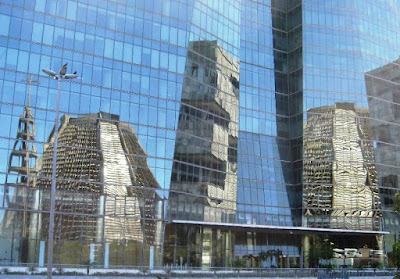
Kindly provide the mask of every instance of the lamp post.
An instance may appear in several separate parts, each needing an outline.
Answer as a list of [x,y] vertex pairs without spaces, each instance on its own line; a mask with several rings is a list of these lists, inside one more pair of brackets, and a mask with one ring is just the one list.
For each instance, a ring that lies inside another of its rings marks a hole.
[[52,166],[51,183],[50,206],[50,214],[49,229],[48,238],[47,261],[47,278],[50,279],[52,278],[53,254],[54,232],[55,206],[56,182],[56,162],[57,158],[58,138],[58,124],[60,101],[60,97],[61,81],[64,79],[72,79],[79,78],[75,71],[73,74],[66,74],[67,70],[67,63],[62,66],[58,73],[47,69],[42,69],[42,71],[54,79],[58,82],[57,94],[56,113],[54,129],[53,157]]

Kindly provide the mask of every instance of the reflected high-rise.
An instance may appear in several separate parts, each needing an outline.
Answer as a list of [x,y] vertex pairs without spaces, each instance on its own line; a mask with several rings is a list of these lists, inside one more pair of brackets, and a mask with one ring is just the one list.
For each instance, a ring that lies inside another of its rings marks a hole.
[[379,229],[380,205],[380,199],[377,184],[377,173],[375,165],[374,151],[371,141],[372,139],[368,108],[359,108],[350,103],[337,103],[333,106],[326,106],[307,110],[307,121],[304,127],[304,143],[303,156],[304,160],[303,173],[303,181],[304,185],[303,196],[304,225],[314,227],[357,229],[374,230]]
[[380,192],[382,203],[382,207],[386,230],[391,231],[392,235],[387,237],[386,241],[391,252],[391,245],[395,242],[399,227],[398,214],[392,211],[394,194],[398,192],[400,172],[399,171],[399,152],[398,141],[400,134],[398,127],[400,123],[400,86],[399,82],[400,78],[400,61],[397,57],[397,59],[370,71],[366,72],[365,77],[366,90],[368,95],[368,104],[370,108],[371,121],[371,125],[375,141],[374,146],[376,157],[378,176],[378,185],[381,185]]
[[[399,191],[399,61],[398,40],[400,25],[397,14],[400,4],[394,1],[230,0],[210,1],[198,0],[104,1],[64,0],[0,1],[0,258],[7,264],[46,265],[50,191],[53,155],[57,155],[54,263],[75,265],[172,267],[181,269],[195,267],[313,267],[319,265],[316,250],[325,243],[333,243],[335,249],[365,249],[362,260],[352,259],[353,266],[391,266],[392,246],[398,239],[399,216],[392,211],[393,195]],[[57,82],[42,74],[41,69],[58,69],[66,62],[72,72],[77,71],[81,79],[63,80],[60,85],[60,111],[56,112]],[[60,114],[58,150],[53,154],[55,116]],[[32,83],[30,98],[26,99],[27,86],[24,80],[31,74]]]
[[[183,82],[182,96],[175,147],[169,201],[169,210],[170,218],[176,223],[187,221],[216,222],[234,222],[236,210],[237,190],[237,161],[238,127],[239,75],[239,63],[227,53],[217,41],[204,41],[190,42],[185,68],[186,77]],[[204,267],[210,267],[218,262],[219,265],[231,265],[231,233],[204,227],[201,232],[193,235],[193,241],[200,243],[203,248],[203,253],[185,261],[200,264]],[[224,241],[224,247],[213,247],[213,235]]]
[[[239,75],[239,64],[215,41],[198,41],[190,43],[185,69],[186,77],[183,82],[182,95],[182,103],[180,108],[172,174],[170,201],[170,213],[173,219],[193,220],[215,222],[231,222],[236,210],[237,176],[238,113]],[[181,191],[185,194],[177,194]]]

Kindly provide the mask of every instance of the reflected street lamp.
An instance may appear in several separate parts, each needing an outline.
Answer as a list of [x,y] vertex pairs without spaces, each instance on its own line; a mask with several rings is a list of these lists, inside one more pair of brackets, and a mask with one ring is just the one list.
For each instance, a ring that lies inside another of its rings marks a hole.
[[47,257],[47,278],[50,279],[52,278],[53,254],[54,233],[55,205],[56,183],[56,162],[57,158],[58,138],[58,124],[60,101],[60,97],[61,81],[64,79],[73,79],[78,78],[77,71],[72,74],[66,74],[67,70],[67,63],[62,66],[58,73],[47,69],[42,69],[42,71],[54,79],[58,81],[57,97],[56,112],[54,130],[53,156],[51,182],[50,209],[50,218],[49,227]]

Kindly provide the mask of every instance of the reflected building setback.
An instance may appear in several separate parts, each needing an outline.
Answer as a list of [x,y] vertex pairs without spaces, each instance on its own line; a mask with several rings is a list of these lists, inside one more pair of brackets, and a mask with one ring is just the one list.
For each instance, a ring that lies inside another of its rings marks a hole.
[[[126,246],[130,243],[155,245],[159,243],[155,214],[159,197],[155,191],[159,186],[153,174],[147,164],[147,155],[137,138],[134,128],[123,122],[118,121],[120,116],[101,112],[97,114],[89,114],[81,117],[73,118],[68,115],[63,115],[59,131],[59,145],[57,155],[57,185],[56,212],[63,213],[55,215],[56,237],[63,240],[79,240],[93,243],[111,245],[111,253],[114,245],[123,242]],[[45,145],[43,155],[38,162],[38,166],[40,178],[37,183],[39,187],[45,189],[50,188],[51,180],[42,177],[50,177],[52,164],[53,152],[54,132],[49,139],[49,144]],[[48,219],[43,217],[42,228],[43,237],[48,233]],[[90,260],[99,263],[97,257],[101,257],[102,250],[96,251]],[[45,200],[49,197],[44,197],[43,210],[48,210],[49,203]],[[104,257],[108,257],[106,251]]]
[[239,64],[215,41],[194,41],[189,43],[189,49],[186,62],[185,71],[186,76],[183,83],[182,96],[175,147],[173,170],[171,182],[170,205],[170,213],[173,219],[213,222],[231,222],[235,219],[237,184],[237,159],[238,125],[239,69]]
[[304,185],[303,198],[304,221],[306,226],[313,227],[348,229],[379,230],[380,204],[377,175],[368,108],[358,108],[352,103],[337,103],[333,106],[324,106],[307,110],[307,121],[304,126],[304,154],[303,181]]

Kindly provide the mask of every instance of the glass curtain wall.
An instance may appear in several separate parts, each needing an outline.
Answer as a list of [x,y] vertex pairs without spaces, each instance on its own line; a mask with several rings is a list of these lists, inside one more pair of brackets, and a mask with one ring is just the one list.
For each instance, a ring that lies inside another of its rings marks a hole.
[[305,0],[303,4],[303,102],[302,106],[303,142],[303,226],[312,227],[351,229],[392,232],[383,239],[381,235],[377,235],[374,246],[381,252],[385,251],[390,258],[398,227],[398,216],[392,212],[393,197],[398,191],[398,168],[396,131],[398,123],[397,118],[399,100],[395,96],[398,88],[399,64],[397,17],[399,4],[391,1],[379,3],[375,1],[345,1],[341,2],[329,1],[322,2]]
[[[336,249],[355,248],[365,259],[359,265],[390,264],[391,248],[396,239],[399,221],[392,209],[393,195],[398,192],[398,152],[399,86],[398,19],[399,4],[393,1],[233,0],[0,0],[0,265],[31,263],[43,267],[47,262],[51,178],[53,162],[56,170],[54,264],[114,266],[246,267],[314,267],[320,264],[315,255],[321,245],[332,244]],[[56,81],[43,73],[42,68],[57,72],[65,63],[67,74],[77,73],[80,79],[62,80],[59,92]],[[53,150],[58,130],[58,149]],[[61,101],[58,111],[56,106],[58,93]]]

